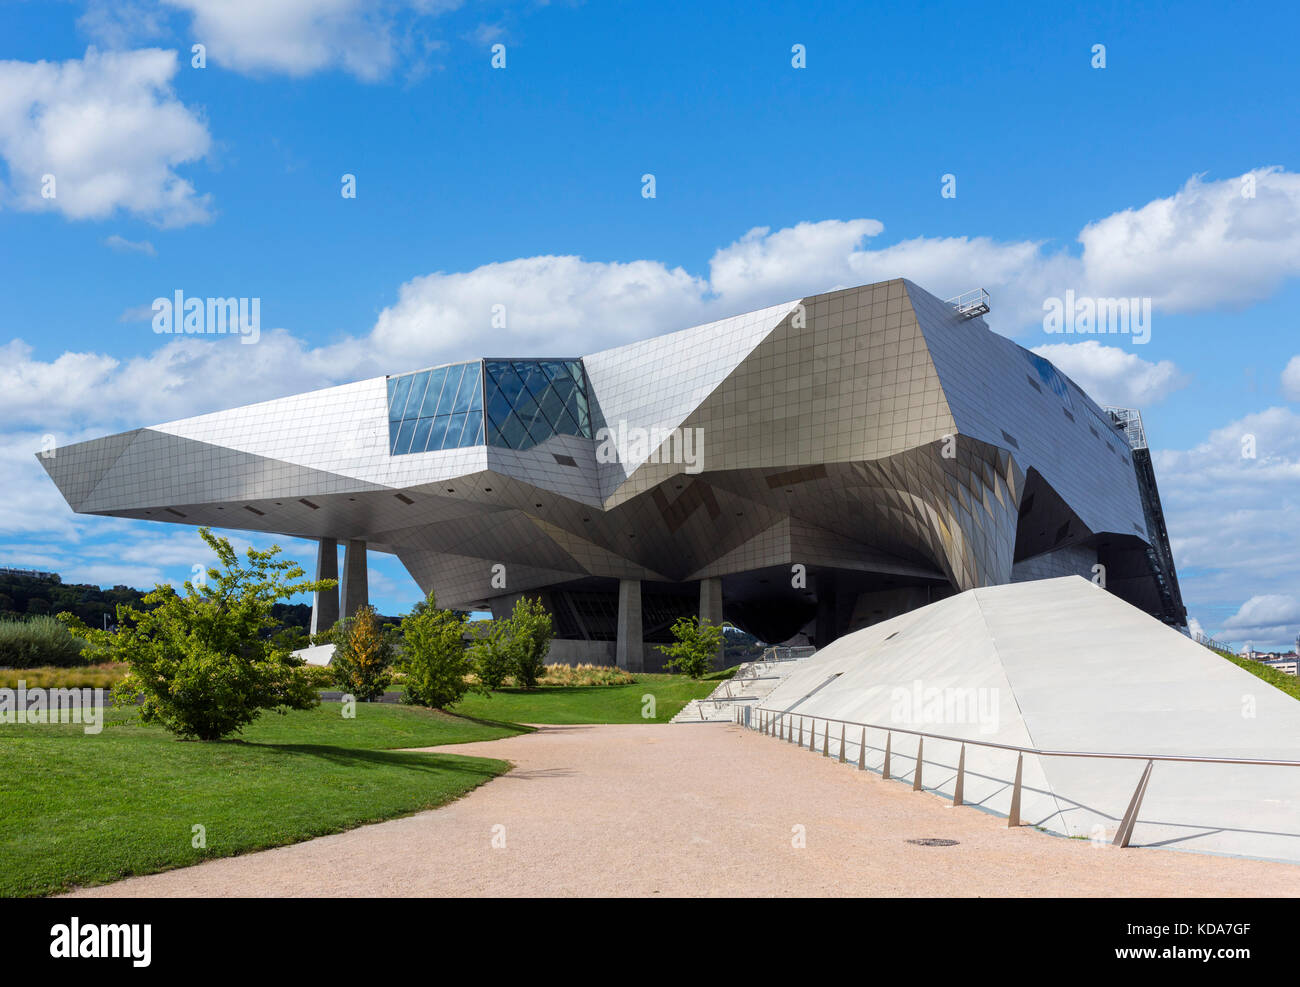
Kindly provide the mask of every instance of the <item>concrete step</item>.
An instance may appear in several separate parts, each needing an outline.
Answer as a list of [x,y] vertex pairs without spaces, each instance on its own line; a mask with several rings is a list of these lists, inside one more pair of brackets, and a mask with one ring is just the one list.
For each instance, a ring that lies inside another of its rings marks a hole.
[[799,658],[780,661],[760,661],[745,663],[739,666],[732,678],[722,681],[704,700],[692,700],[670,721],[674,723],[709,722],[729,722],[734,719],[736,707],[755,706],[769,694],[807,657],[812,656],[810,652]]

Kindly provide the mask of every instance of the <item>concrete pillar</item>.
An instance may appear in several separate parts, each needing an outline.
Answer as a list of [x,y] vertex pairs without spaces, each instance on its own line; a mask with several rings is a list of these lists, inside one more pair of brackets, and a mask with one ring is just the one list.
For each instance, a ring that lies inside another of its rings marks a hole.
[[640,580],[620,580],[619,587],[617,629],[615,654],[617,666],[628,671],[644,671],[644,653]]
[[[313,594],[311,633],[316,634],[329,630],[339,618],[339,588],[336,584],[332,589],[319,591]],[[337,540],[332,538],[321,538],[318,543],[318,552],[315,577],[317,581],[338,579],[338,565]]]
[[343,617],[353,617],[359,609],[368,602],[368,575],[366,553],[366,544],[364,540],[347,540],[344,559],[344,571],[342,581],[342,595]]
[[[722,577],[711,577],[700,580],[699,620],[701,625],[706,622],[714,626],[722,626],[723,620]],[[720,645],[715,655],[715,666],[720,667],[723,659],[724,647]]]

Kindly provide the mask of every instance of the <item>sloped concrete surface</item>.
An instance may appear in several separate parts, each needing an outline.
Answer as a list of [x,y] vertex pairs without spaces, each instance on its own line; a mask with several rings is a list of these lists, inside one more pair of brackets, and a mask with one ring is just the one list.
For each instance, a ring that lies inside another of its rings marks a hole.
[[[1075,576],[972,590],[841,638],[814,656],[770,694],[763,703],[811,726],[817,716],[892,727],[892,773],[912,779],[918,740],[901,729],[1057,751],[1159,754],[1300,761],[1300,703],[1093,584]],[[1133,845],[1164,846],[1300,862],[1300,768],[1156,762],[1132,839]],[[1022,820],[1070,836],[1114,836],[1146,761],[1026,756],[1023,763]],[[1004,814],[1009,810],[1017,754],[969,745],[967,749],[965,800]],[[952,794],[960,744],[927,738],[923,753],[922,784]],[[871,729],[866,735],[867,767],[880,771],[888,729]],[[846,756],[856,761],[862,748],[862,730],[850,727],[845,734]],[[831,753],[838,755],[840,725],[831,724]],[[816,721],[819,750],[825,721]]]

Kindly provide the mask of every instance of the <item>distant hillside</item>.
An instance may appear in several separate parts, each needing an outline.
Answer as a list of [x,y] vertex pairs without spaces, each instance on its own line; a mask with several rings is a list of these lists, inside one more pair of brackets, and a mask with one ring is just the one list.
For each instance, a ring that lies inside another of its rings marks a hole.
[[[0,618],[24,618],[30,615],[54,615],[64,611],[71,612],[91,627],[101,627],[116,623],[116,606],[121,603],[139,606],[146,592],[122,585],[106,589],[90,584],[64,584],[58,574],[22,575],[0,571]],[[285,629],[308,631],[310,627],[311,609],[310,605],[276,603],[273,608],[273,615]]]

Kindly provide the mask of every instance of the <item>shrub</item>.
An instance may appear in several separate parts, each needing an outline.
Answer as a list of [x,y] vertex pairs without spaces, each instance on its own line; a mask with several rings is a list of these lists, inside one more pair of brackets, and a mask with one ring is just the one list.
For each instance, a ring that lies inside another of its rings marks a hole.
[[302,667],[302,673],[313,689],[329,689],[335,686],[336,682],[332,669],[327,666],[312,665],[308,664]]
[[677,669],[694,679],[698,679],[710,671],[723,641],[723,628],[719,625],[712,625],[707,622],[701,624],[695,616],[688,618],[679,618],[674,624],[671,631],[675,640],[672,644],[662,646],[661,651],[671,657],[664,665],[669,669]]
[[597,686],[634,684],[637,679],[624,669],[614,666],[603,666],[588,664],[571,665],[563,664],[547,664],[540,680],[542,684],[550,686]]
[[273,604],[298,594],[331,587],[333,582],[296,582],[306,575],[292,560],[280,559],[278,545],[264,552],[249,548],[243,565],[228,541],[200,527],[200,535],[218,557],[223,569],[208,568],[206,583],[185,582],[183,597],[170,585],[159,585],[142,599],[145,610],[128,603],[117,604],[118,629],[112,632],[90,629],[68,612],[59,616],[76,634],[88,640],[87,657],[125,662],[131,671],[113,689],[118,705],[132,705],[143,695],[139,713],[143,722],[156,722],[185,739],[215,740],[241,729],[266,710],[308,709],[317,704],[318,699],[302,668],[302,661],[274,645],[269,636],[276,623],[272,615]]
[[545,670],[545,660],[548,654],[553,634],[551,616],[546,610],[539,599],[531,600],[522,598],[516,601],[511,617],[507,623],[507,649],[510,660],[510,671],[519,686],[526,689],[535,689]]
[[41,688],[94,688],[111,689],[124,677],[128,670],[126,665],[121,663],[82,666],[74,668],[40,667],[0,670],[0,688],[16,689],[21,680],[28,689]]
[[337,645],[330,666],[336,686],[360,700],[369,701],[382,695],[392,679],[391,665],[394,651],[391,635],[385,632],[373,606],[366,604],[352,617],[339,622],[333,636]]
[[405,652],[399,666],[404,674],[405,700],[411,703],[441,709],[457,703],[472,687],[467,678],[474,670],[474,662],[464,643],[466,616],[463,612],[437,609],[435,595],[431,592],[426,600],[417,604],[401,623]]
[[488,691],[495,691],[501,688],[512,669],[512,659],[507,646],[506,621],[494,621],[492,627],[486,636],[475,643],[471,650],[472,661],[474,672],[480,684]]
[[82,656],[86,643],[72,634],[63,623],[51,616],[34,616],[24,620],[0,620],[0,667],[25,668],[48,666],[67,668],[85,665],[87,660]]

